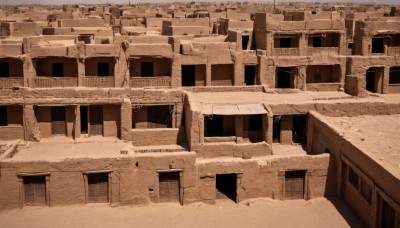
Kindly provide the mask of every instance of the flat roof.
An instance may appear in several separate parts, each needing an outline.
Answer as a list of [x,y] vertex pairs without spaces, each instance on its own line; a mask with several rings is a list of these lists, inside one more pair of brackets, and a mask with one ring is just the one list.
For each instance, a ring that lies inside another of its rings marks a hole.
[[343,92],[338,92],[334,91],[324,92],[300,91],[295,91],[286,93],[252,92],[189,92],[188,95],[192,110],[199,111],[203,109],[203,106],[212,105],[227,105],[250,104],[264,104],[268,106],[273,105],[298,104],[309,104],[322,103],[326,104],[333,103],[359,103],[372,102],[395,103],[400,103],[400,94],[379,94],[365,98],[360,98],[349,95]]
[[130,155],[122,155],[120,152],[123,147],[129,146],[132,144],[120,142],[105,142],[96,141],[92,142],[44,142],[32,143],[26,148],[19,148],[17,153],[11,158],[7,158],[2,161],[14,162],[37,161],[44,161],[57,162],[69,159],[92,158],[108,158],[121,157],[132,156]]
[[391,173],[396,177],[400,179],[400,119],[400,114],[395,115],[380,115],[374,116],[368,115],[364,115],[353,117],[330,117],[324,116],[330,126],[342,135],[343,138],[347,140],[361,150],[368,156],[385,169]]

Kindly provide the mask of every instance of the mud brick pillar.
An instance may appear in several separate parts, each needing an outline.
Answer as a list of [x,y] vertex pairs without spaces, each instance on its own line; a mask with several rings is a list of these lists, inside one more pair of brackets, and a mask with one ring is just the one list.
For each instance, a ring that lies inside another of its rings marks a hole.
[[121,105],[121,140],[126,141],[131,141],[132,121],[132,105],[130,99],[124,99],[123,103]]
[[281,132],[280,134],[281,144],[290,145],[292,142],[292,116],[290,115],[283,115],[281,118]]
[[40,141],[40,137],[39,128],[34,111],[33,105],[25,105],[23,109],[23,118],[24,136],[25,140],[30,141]]

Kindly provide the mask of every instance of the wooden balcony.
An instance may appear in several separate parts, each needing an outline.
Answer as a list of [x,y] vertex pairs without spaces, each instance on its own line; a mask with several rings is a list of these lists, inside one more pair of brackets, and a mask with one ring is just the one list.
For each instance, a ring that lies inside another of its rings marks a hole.
[[161,76],[159,77],[131,77],[130,80],[130,87],[134,88],[153,87],[171,87],[171,77],[169,76]]
[[297,48],[275,48],[271,51],[273,51],[272,55],[275,56],[298,56],[299,54],[299,49]]
[[77,77],[41,77],[39,76],[34,79],[36,89],[37,88],[42,88],[61,87],[77,87],[78,85],[78,81]]
[[318,55],[338,55],[339,53],[339,48],[337,47],[308,47],[307,50],[307,56]]
[[387,50],[387,55],[390,56],[400,56],[400,47],[388,47]]
[[23,87],[24,85],[24,79],[21,77],[8,77],[6,78],[0,78],[0,88],[6,88],[19,87]]
[[86,76],[83,81],[83,86],[88,87],[94,87],[107,88],[114,87],[115,85],[115,77],[113,76],[100,76],[102,77],[96,76]]

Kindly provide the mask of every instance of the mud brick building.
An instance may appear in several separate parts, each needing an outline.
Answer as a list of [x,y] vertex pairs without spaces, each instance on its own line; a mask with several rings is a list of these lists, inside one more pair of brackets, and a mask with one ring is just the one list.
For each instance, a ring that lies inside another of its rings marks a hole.
[[64,6],[57,9],[40,9],[40,15],[32,8],[3,8],[0,17],[0,210],[41,204],[47,206],[99,203],[117,205],[174,202],[184,205],[196,202],[214,203],[220,198],[227,197],[236,202],[258,197],[267,197],[279,200],[308,199],[319,197],[339,197],[352,209],[367,227],[400,227],[400,148],[398,131],[400,124],[400,18],[396,7],[383,7],[375,13],[362,12],[349,5],[338,9],[326,6],[298,8],[282,4],[273,10],[271,5],[206,5],[194,4],[117,6]]

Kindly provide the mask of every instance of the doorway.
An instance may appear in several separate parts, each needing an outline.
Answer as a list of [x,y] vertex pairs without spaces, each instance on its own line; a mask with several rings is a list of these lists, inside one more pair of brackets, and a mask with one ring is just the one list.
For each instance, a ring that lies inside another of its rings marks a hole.
[[382,77],[384,69],[383,67],[371,67],[367,70],[366,75],[366,90],[371,92],[374,93],[381,93],[382,91]]
[[95,106],[90,106],[89,114],[90,128],[90,132],[89,132],[91,136],[94,135],[103,135],[103,106],[97,105]]
[[227,198],[235,202],[236,204],[237,200],[237,174],[217,174],[216,177],[216,183],[217,197],[215,198],[220,199]]
[[81,128],[81,133],[84,134],[88,134],[88,107],[86,106],[80,106],[80,112]]
[[295,84],[293,83],[292,82],[292,68],[290,67],[277,67],[276,70],[276,88],[291,88],[292,84]]
[[256,85],[256,65],[245,65],[245,85],[248,86],[252,85]]
[[300,199],[304,199],[305,173],[305,171],[286,171],[285,174],[285,200]]
[[279,143],[280,141],[281,125],[281,116],[278,116],[273,118],[273,142],[275,143]]
[[195,86],[195,65],[182,65],[181,78],[182,76],[182,85],[183,87],[188,86]]
[[23,177],[24,193],[24,204],[26,205],[33,206],[46,205],[46,176],[25,176],[27,177]]
[[180,172],[160,172],[159,175],[159,202],[180,202]]
[[93,174],[88,174],[88,202],[91,203],[105,203],[109,202],[109,182],[108,184],[109,177],[109,173],[97,173]]
[[52,107],[51,110],[51,125],[52,135],[66,135],[66,111],[65,107]]
[[306,119],[307,121],[306,115],[293,115],[293,120],[292,125],[293,123],[292,130],[292,135],[293,143],[305,144],[307,140],[306,139]]

